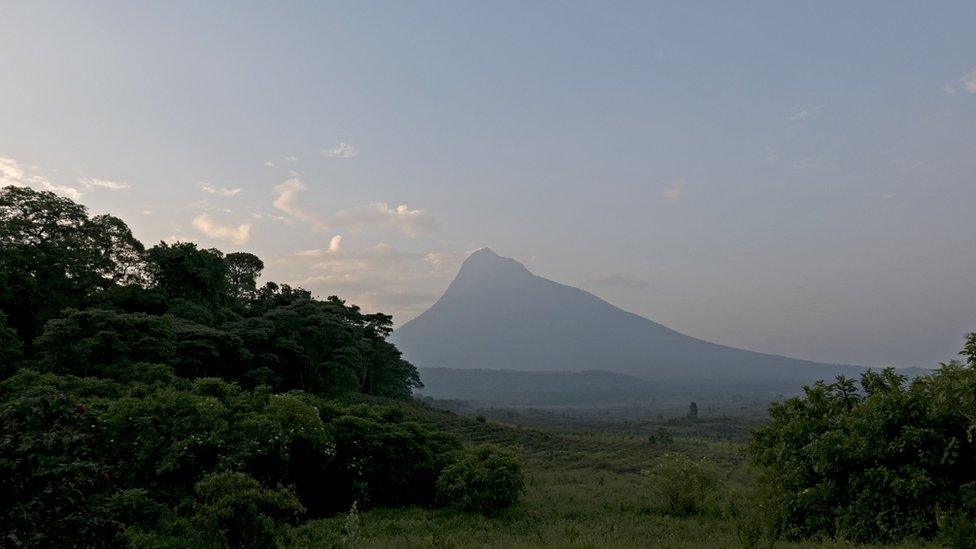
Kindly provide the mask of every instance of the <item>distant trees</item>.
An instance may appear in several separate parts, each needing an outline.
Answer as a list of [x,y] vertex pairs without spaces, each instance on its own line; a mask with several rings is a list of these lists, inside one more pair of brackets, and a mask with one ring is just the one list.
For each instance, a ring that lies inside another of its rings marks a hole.
[[909,381],[891,369],[863,374],[859,382],[841,377],[834,383],[819,383],[805,389],[805,394],[770,406],[771,423],[756,431],[749,450],[755,461],[764,468],[768,488],[776,507],[782,511],[783,531],[795,539],[826,536],[861,543],[886,543],[934,536],[941,528],[943,536],[952,536],[953,525],[972,525],[976,510],[976,334],[969,335],[963,353],[967,362],[943,364],[934,374]]
[[688,417],[689,418],[695,421],[698,417],[698,406],[696,402],[692,401],[689,406]]

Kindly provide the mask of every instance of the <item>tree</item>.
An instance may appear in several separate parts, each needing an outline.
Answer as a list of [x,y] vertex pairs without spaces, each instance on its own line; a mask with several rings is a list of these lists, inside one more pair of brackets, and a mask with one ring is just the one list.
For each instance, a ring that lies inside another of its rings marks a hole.
[[82,307],[92,302],[100,292],[117,285],[138,282],[142,276],[143,247],[133,236],[124,222],[111,216],[103,215],[90,218],[85,207],[49,192],[37,191],[28,188],[8,186],[0,190],[0,310],[5,311],[29,354],[33,341],[46,321],[55,317],[66,307]]
[[0,380],[13,373],[14,367],[22,356],[21,343],[15,331],[7,326],[6,321],[6,315],[0,310]]
[[228,304],[230,293],[229,271],[222,252],[215,249],[198,249],[195,243],[179,242],[171,245],[161,242],[147,251],[147,270],[153,285],[163,291],[168,299],[182,299],[203,305],[213,310],[217,309]]
[[250,300],[254,298],[257,292],[256,281],[264,268],[264,263],[255,255],[243,252],[228,253],[224,259],[227,266],[231,297],[236,300],[241,301]]
[[696,402],[692,401],[689,406],[688,418],[695,420],[698,418],[698,406]]

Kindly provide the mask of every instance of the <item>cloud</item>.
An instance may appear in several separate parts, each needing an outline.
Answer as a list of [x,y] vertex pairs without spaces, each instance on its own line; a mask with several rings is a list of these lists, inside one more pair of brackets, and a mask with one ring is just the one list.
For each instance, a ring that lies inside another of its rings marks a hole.
[[302,191],[307,190],[307,187],[299,178],[295,177],[280,184],[273,189],[278,194],[273,203],[275,208],[291,216],[303,221],[315,224],[319,224],[310,213],[298,205],[297,200],[298,196]]
[[790,114],[783,118],[788,121],[801,121],[809,119],[819,115],[823,111],[823,106],[819,106],[809,109],[803,109],[796,107],[792,108]]
[[202,233],[211,238],[228,242],[237,245],[241,245],[245,244],[249,241],[251,226],[248,224],[242,224],[237,226],[222,224],[204,212],[192,220],[192,225]]
[[331,149],[327,149],[322,151],[323,156],[331,158],[352,158],[358,156],[359,150],[354,146],[345,142],[340,142],[337,146]]
[[301,250],[294,253],[295,256],[302,257],[307,257],[314,258],[323,256],[327,254],[336,254],[340,252],[342,239],[342,235],[335,235],[330,240],[328,246],[325,250],[321,249],[313,249]]
[[174,234],[163,239],[164,242],[171,245],[181,242],[196,242],[191,237],[181,236]]
[[83,185],[87,189],[100,188],[110,190],[126,190],[131,189],[131,185],[124,182],[119,182],[97,178],[78,178],[77,182]]
[[293,155],[288,155],[284,157],[284,160],[288,162],[296,162],[298,161],[298,157]]
[[612,275],[587,277],[584,281],[585,285],[612,288],[620,288],[632,290],[642,289],[646,288],[650,285],[648,281],[641,279],[633,278],[618,274]]
[[264,166],[269,167],[275,167],[275,165],[273,162],[269,161],[265,161],[263,164]]
[[33,166],[25,167],[15,159],[0,157],[0,187],[11,186],[23,187],[28,186],[41,189],[59,194],[77,202],[82,198],[83,193],[76,188],[65,185],[54,184],[38,173],[39,168]]
[[213,186],[207,183],[200,183],[201,190],[206,193],[226,197],[232,197],[236,196],[242,192],[242,188],[232,188]]
[[968,93],[976,93],[976,70],[973,70],[960,78],[960,83]]
[[662,194],[664,198],[670,201],[678,201],[682,196],[684,188],[686,183],[684,178],[678,178],[664,181],[667,185]]
[[305,222],[320,230],[341,229],[356,231],[371,227],[382,227],[393,228],[412,238],[437,229],[436,222],[424,209],[413,209],[403,203],[393,208],[386,203],[376,202],[340,211],[330,218],[315,214],[301,206],[300,194],[309,188],[299,177],[294,177],[274,187],[276,197],[273,204],[276,209],[292,217]]
[[330,240],[328,247],[329,253],[335,253],[339,251],[341,246],[342,239],[342,235],[334,235]]
[[454,266],[462,261],[466,255],[452,252],[428,252],[423,257],[424,261],[429,264],[434,271],[441,271],[448,267]]
[[285,217],[271,214],[267,214],[262,212],[252,212],[251,216],[255,219],[273,219],[271,220],[281,221],[285,220]]
[[366,205],[338,212],[335,217],[337,224],[353,230],[361,229],[370,226],[386,226],[394,228],[411,238],[436,230],[436,221],[423,209],[412,209],[405,204],[397,205],[394,209],[384,202],[375,202]]
[[946,94],[953,95],[961,89],[970,93],[976,93],[976,70],[973,70],[965,74],[955,81],[944,85],[942,89]]

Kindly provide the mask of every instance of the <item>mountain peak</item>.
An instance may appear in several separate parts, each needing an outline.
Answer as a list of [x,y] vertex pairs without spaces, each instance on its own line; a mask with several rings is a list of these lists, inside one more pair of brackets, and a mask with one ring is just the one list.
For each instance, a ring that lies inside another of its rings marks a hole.
[[513,259],[500,256],[486,246],[471,253],[468,257],[462,264],[459,276],[475,274],[498,275],[505,271],[529,273],[525,266]]

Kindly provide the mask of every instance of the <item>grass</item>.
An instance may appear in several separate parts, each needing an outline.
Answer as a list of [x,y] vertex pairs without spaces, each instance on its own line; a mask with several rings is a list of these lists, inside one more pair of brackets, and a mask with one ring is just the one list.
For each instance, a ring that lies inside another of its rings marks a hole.
[[[525,463],[526,493],[518,506],[500,515],[489,517],[446,509],[409,508],[368,510],[306,523],[293,531],[296,547],[664,547],[671,548],[746,547],[743,526],[754,511],[750,504],[755,475],[741,451],[750,429],[758,421],[753,414],[743,418],[705,417],[696,421],[651,415],[643,420],[632,411],[508,410],[482,410],[486,421],[413,404],[407,410],[418,419],[434,423],[469,443],[493,442],[516,450]],[[659,494],[675,479],[659,476],[660,464],[676,456],[704,464],[717,485],[709,490],[707,510],[697,515],[673,516]],[[851,547],[843,543],[828,541],[796,543],[776,542],[773,547]],[[647,438],[665,428],[674,437],[670,443],[651,443]],[[771,547],[767,539],[757,547]]]

